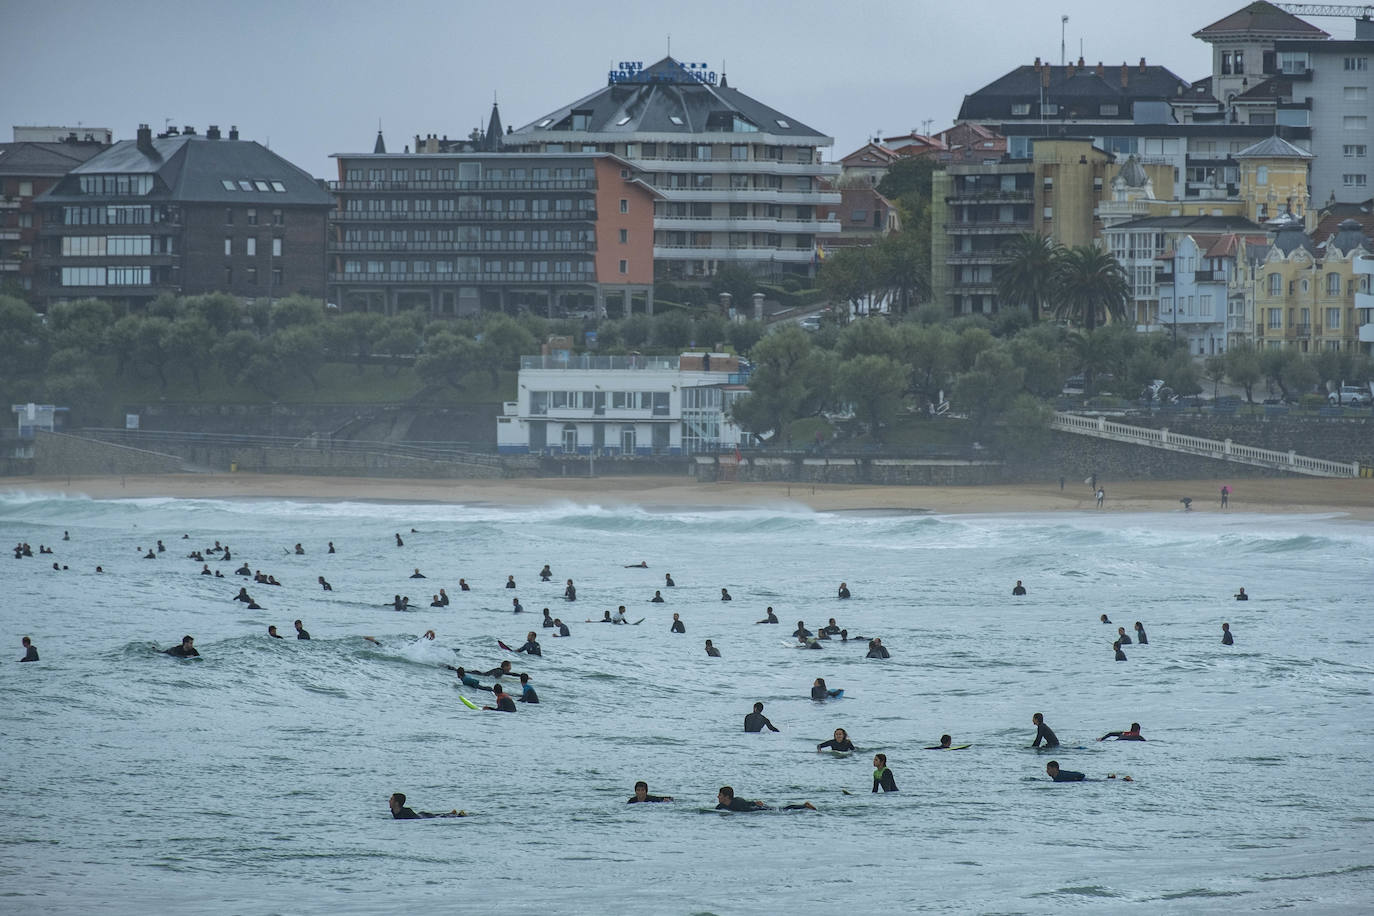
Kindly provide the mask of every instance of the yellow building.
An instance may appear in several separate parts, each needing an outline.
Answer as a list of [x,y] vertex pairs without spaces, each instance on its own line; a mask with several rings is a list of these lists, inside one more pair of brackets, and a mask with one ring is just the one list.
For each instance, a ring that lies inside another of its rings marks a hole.
[[1286,213],[1301,221],[1307,221],[1309,196],[1308,171],[1313,155],[1274,135],[1233,155],[1239,164],[1239,197],[1245,204],[1247,218],[1260,223]]
[[1370,276],[1355,272],[1355,260],[1374,252],[1374,245],[1356,220],[1343,220],[1325,241],[1315,242],[1295,216],[1281,221],[1262,257],[1245,265],[1241,277],[1253,292],[1256,347],[1275,349],[1287,346],[1306,352],[1359,349],[1360,326],[1366,322],[1356,305],[1357,293],[1368,293]]

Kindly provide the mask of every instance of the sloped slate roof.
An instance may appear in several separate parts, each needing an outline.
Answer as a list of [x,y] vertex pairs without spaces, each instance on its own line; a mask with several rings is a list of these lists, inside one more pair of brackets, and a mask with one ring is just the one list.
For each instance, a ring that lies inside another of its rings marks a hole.
[[[964,98],[958,119],[1002,118],[1008,115],[1012,103],[1037,102],[1043,93],[1047,100],[1062,104],[1076,100],[1118,103],[1139,100],[1177,99],[1180,87],[1186,92],[1189,84],[1166,68],[1158,65],[1147,65],[1143,71],[1137,65],[1128,65],[1126,85],[1122,85],[1120,67],[1107,66],[1099,76],[1094,66],[1055,66],[1044,64],[1039,70],[1033,65],[1020,66]],[[1042,86],[1042,73],[1049,70],[1049,86]]]
[[1205,40],[1234,37],[1257,33],[1302,38],[1329,38],[1328,33],[1264,0],[1256,0],[1245,7],[1193,33],[1193,37]]
[[1118,175],[1128,187],[1143,187],[1148,182],[1148,177],[1136,156],[1131,154],[1121,168]]
[[[255,141],[210,139],[196,134],[153,138],[151,151],[140,150],[135,140],[121,141],[71,171],[71,175],[154,174],[158,180],[154,190],[147,198],[203,203],[333,206],[333,199],[312,176]],[[89,198],[77,193],[73,183],[64,181],[44,196],[49,200]],[[239,181],[279,181],[285,188],[285,192],[240,189]],[[228,190],[222,185],[225,180],[234,182],[235,190]]]
[[730,132],[734,114],[756,126],[759,132],[777,136],[824,137],[821,132],[728,86],[675,80],[684,71],[677,61],[668,57],[624,81],[612,84],[547,114],[517,129],[510,141],[515,144],[536,138],[556,142],[559,133],[570,129],[569,122],[574,110],[588,113],[588,125],[585,132],[614,134]]
[[60,177],[106,148],[102,145],[92,143],[20,142],[0,144],[0,175]]
[[1239,159],[1248,158],[1295,158],[1308,160],[1315,159],[1314,155],[1277,136],[1270,136],[1234,154],[1233,158]]

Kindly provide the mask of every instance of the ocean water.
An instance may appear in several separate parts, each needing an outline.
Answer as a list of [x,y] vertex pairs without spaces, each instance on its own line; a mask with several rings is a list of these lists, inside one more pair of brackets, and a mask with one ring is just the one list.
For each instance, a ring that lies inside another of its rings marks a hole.
[[[1374,672],[1374,525],[1333,517],[1215,513],[934,516],[904,513],[817,513],[791,508],[659,511],[566,504],[539,507],[0,496],[0,543],[54,544],[57,554],[18,561],[0,553],[0,638],[7,650],[0,673],[0,913],[390,913],[492,909],[507,913],[828,913],[850,904],[877,913],[1248,912],[1365,913],[1374,902],[1374,735],[1369,720]],[[531,674],[543,702],[510,715],[466,710],[448,664],[486,670],[508,657]],[[882,637],[893,657],[867,661],[862,642],[803,652],[783,645],[799,618],[814,628],[833,616],[852,633]],[[722,784],[774,806],[811,800],[817,812],[722,814],[711,811]],[[223,579],[203,578],[185,554],[220,539],[234,550]],[[416,809],[472,811],[466,819],[392,821],[385,798],[396,790]],[[239,561],[278,577],[282,588],[247,584],[263,611],[234,602]],[[872,753],[885,752],[901,792],[870,795]],[[1151,640],[1114,662],[1111,638],[1140,619]],[[1065,745],[1049,755],[1027,749],[1039,710]],[[1054,785],[1043,772],[1048,758],[1093,777],[1134,778]],[[757,699],[781,732],[744,735],[741,720]],[[848,758],[814,750],[840,726],[860,749]],[[156,653],[192,633],[203,659],[183,662]],[[552,639],[538,624],[545,605],[571,625],[572,639]],[[640,627],[583,623],[623,602]],[[637,778],[674,803],[626,806]],[[544,658],[509,655],[528,629],[539,630]],[[1096,742],[1135,720],[1147,743]],[[807,697],[816,676],[846,695],[822,704]],[[289,636],[300,617],[313,640],[268,640],[269,622]],[[21,635],[32,635],[43,661],[19,665]],[[647,603],[667,572],[677,580],[664,605]],[[970,749],[925,752],[944,732]],[[388,607],[397,592],[422,605],[403,614]],[[424,607],[441,585],[453,599],[448,609]],[[168,548],[155,562],[139,556],[159,537]],[[579,586],[575,605],[560,600],[567,577]],[[671,612],[683,616],[686,636],[668,634]],[[1230,621],[1236,645],[1220,646],[1221,622]],[[771,604],[783,625],[755,625]],[[855,597],[832,597],[843,579]],[[1019,577],[1030,595],[1008,596]],[[711,637],[724,657],[704,656]]]

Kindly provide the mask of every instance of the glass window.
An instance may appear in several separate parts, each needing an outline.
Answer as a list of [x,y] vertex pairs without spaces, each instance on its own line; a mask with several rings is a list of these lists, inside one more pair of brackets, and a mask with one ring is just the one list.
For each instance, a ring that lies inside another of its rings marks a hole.
[[245,254],[250,257],[256,255],[256,238],[250,237],[245,240]]
[[282,237],[274,237],[272,240],[272,257],[282,257],[282,249],[283,241]]

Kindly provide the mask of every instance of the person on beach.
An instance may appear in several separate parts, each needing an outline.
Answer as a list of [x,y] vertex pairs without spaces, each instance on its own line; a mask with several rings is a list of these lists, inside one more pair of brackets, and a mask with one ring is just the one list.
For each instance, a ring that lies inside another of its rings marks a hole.
[[542,657],[542,650],[537,641],[535,630],[527,632],[527,640],[521,647],[515,650],[518,653],[525,653],[534,656],[538,656]]
[[665,587],[672,588],[670,587],[675,587],[675,583],[670,573],[665,575]]
[[[733,788],[729,786],[723,786],[718,790],[716,810],[726,810],[736,812],[748,812],[766,810],[772,810],[761,801],[736,798]],[[791,804],[782,806],[781,810],[787,811],[800,810],[816,810],[814,805],[810,801],[799,804]]]
[[1121,647],[1121,643],[1119,640],[1113,642],[1112,646],[1114,653],[1114,661],[1124,661],[1128,660],[1127,657]]
[[650,599],[650,603],[665,603],[665,600],[661,594],[661,590],[656,590],[654,595],[652,599]]
[[567,579],[564,595],[565,600],[572,601],[576,601],[576,590],[572,579]]
[[878,793],[880,789],[885,793],[899,791],[892,773],[887,766],[887,759],[885,754],[880,753],[875,755],[873,762],[874,767],[872,793]]
[[886,659],[890,658],[890,654],[887,648],[882,645],[881,638],[874,637],[870,640],[868,652],[865,658]]
[[841,728],[835,728],[832,739],[822,742],[817,745],[817,749],[818,753],[827,749],[837,752],[849,752],[855,749],[853,743],[849,738],[845,729]]
[[774,732],[779,731],[763,713],[764,703],[756,702],[753,707],[753,711],[744,718],[744,732],[749,733],[761,732],[765,727]]
[[852,596],[847,586],[847,583],[841,582],[837,592],[837,597],[840,599],[848,599]]
[[1145,629],[1140,621],[1136,621],[1134,627],[1136,634],[1136,643],[1140,645],[1148,645],[1148,638]]
[[1229,502],[1230,489],[1228,485],[1223,485],[1220,490],[1220,507],[1223,509],[1228,508]]
[[267,629],[269,637],[277,639],[281,639],[283,638],[277,631],[277,627],[274,625],[269,625]]
[[634,795],[626,801],[629,804],[644,803],[660,803],[673,801],[672,796],[658,796],[648,794],[648,784],[644,781],[636,781],[634,788]]
[[1143,741],[1147,740],[1141,734],[1141,728],[1140,724],[1136,722],[1132,722],[1128,730],[1109,732],[1097,740],[1100,742],[1110,738],[1114,738],[1119,741]]
[[1059,742],[1053,730],[1046,724],[1042,713],[1038,712],[1032,715],[1032,722],[1037,728],[1036,735],[1030,747],[1035,748],[1043,747],[1047,749],[1058,747]]
[[466,817],[467,812],[457,809],[444,813],[433,813],[425,811],[417,812],[405,805],[407,795],[398,792],[391,795],[389,799],[389,806],[393,819],[420,819]]
[[18,661],[22,662],[35,662],[40,660],[37,648],[32,642],[30,636],[24,636],[21,640],[21,644],[25,651],[25,656]]
[[721,591],[720,601],[731,601],[733,600],[731,596],[726,588],[722,588]]
[[496,706],[482,706],[483,710],[490,711],[499,711],[513,713],[517,711],[514,701],[504,692],[501,684],[495,684],[492,688],[493,698]]
[[296,638],[299,640],[310,640],[310,634],[303,628],[302,620],[298,619],[294,621],[294,627],[296,631]]
[[517,701],[524,703],[539,704],[539,699],[537,694],[530,682],[530,678],[527,672],[520,674],[521,694]]
[[779,621],[773,609],[770,605],[766,611],[766,615],[765,619],[756,622],[756,624],[778,624]]
[[1103,508],[1103,505],[1105,497],[1105,492],[1103,488],[1098,488],[1096,491],[1096,504],[1099,509]]
[[184,658],[199,657],[200,653],[193,646],[194,641],[192,636],[186,634],[179,645],[163,650],[163,654],[178,658]]
[[1012,591],[1012,596],[1024,596],[1027,594],[1027,590],[1023,585],[1022,580],[1018,579]]
[[1223,645],[1233,645],[1234,642],[1232,634],[1229,627],[1229,623],[1223,623],[1222,626],[1223,635],[1221,641]]
[[553,575],[550,568],[549,564],[545,563],[543,566],[539,574],[541,581],[546,582],[551,581]]
[[708,657],[720,658],[721,654],[718,648],[714,646],[712,640],[708,639],[705,642],[705,651]]
[[672,618],[673,622],[670,628],[670,633],[675,634],[685,634],[685,626],[681,620],[678,613],[673,613]]
[[1246,592],[1244,587],[1240,587],[1238,593],[1234,596],[1235,600],[1240,601],[1248,601],[1249,597]]

